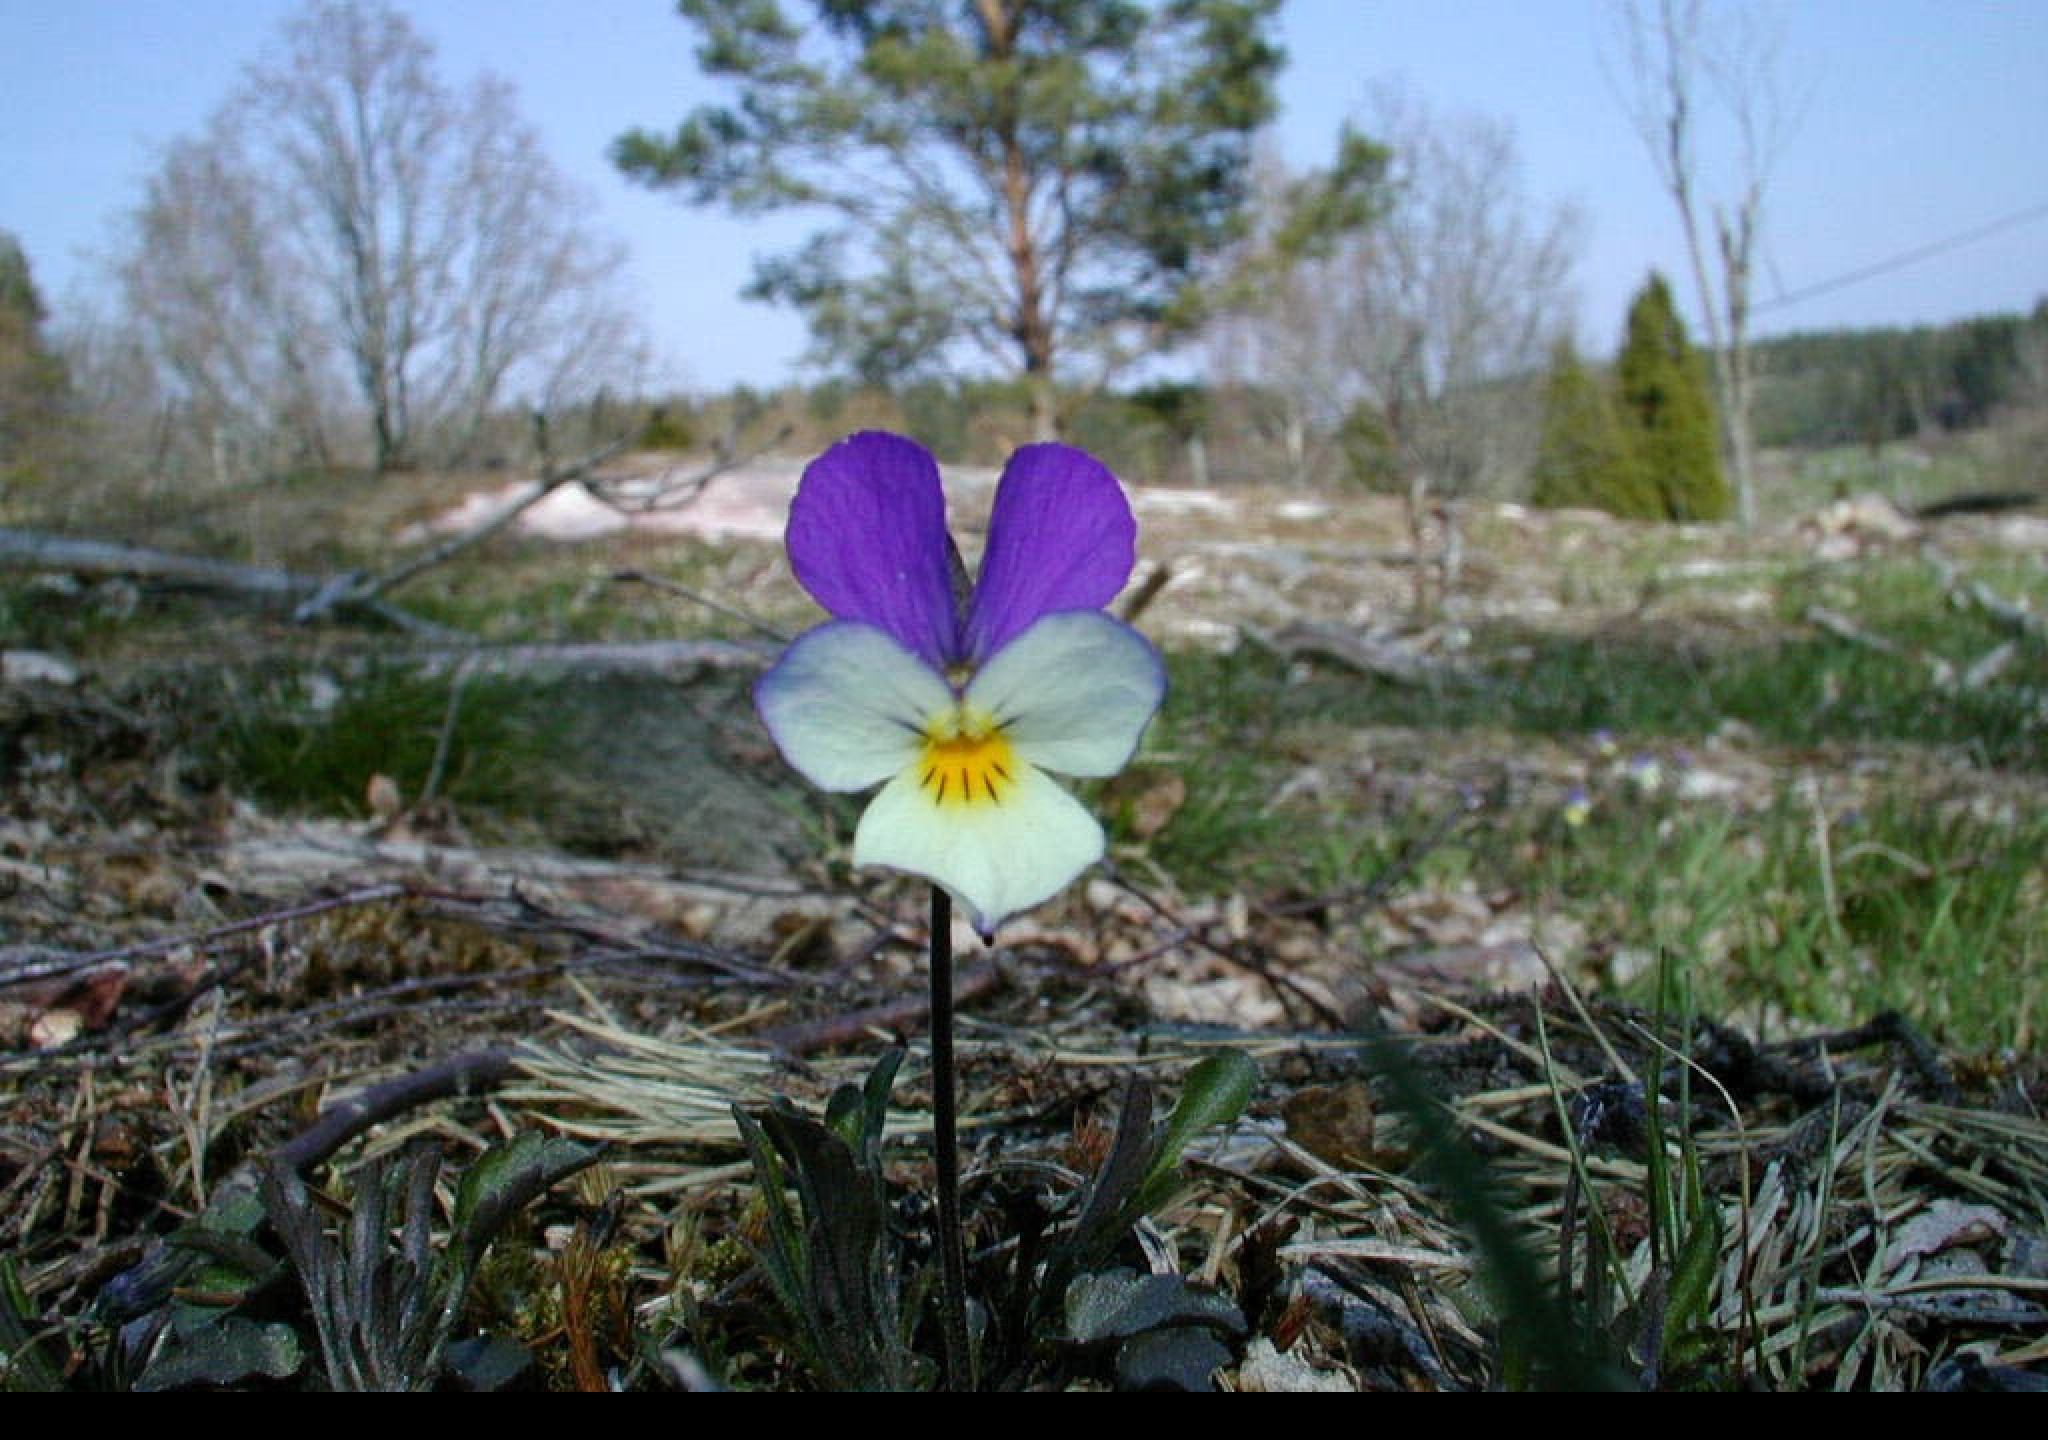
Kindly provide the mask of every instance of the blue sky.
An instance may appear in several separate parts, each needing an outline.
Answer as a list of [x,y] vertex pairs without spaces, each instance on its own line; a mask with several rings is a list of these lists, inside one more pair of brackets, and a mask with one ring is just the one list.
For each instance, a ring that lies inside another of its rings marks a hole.
[[[1760,330],[1917,323],[2027,308],[2048,292],[2048,0],[1803,0],[1785,10],[1785,46],[1802,90],[1797,123],[1772,175],[1759,297]],[[1597,353],[1614,345],[1628,295],[1652,266],[1669,272],[1688,296],[1679,231],[1611,80],[1614,10],[1608,0],[1287,0],[1282,34],[1292,59],[1281,81],[1283,154],[1299,166],[1317,163],[1373,85],[1398,81],[1437,111],[1484,114],[1514,128],[1532,201],[1575,204],[1586,220],[1578,281],[1583,341]],[[593,222],[626,240],[649,326],[678,381],[703,388],[786,379],[805,342],[794,316],[737,299],[756,252],[782,248],[807,232],[800,217],[735,222],[625,184],[602,159],[609,140],[631,125],[667,126],[708,95],[691,62],[691,33],[663,0],[404,0],[399,5],[438,49],[444,79],[462,82],[487,69],[509,80],[556,161],[591,194]],[[94,262],[166,140],[199,128],[293,7],[283,0],[0,0],[0,226],[19,236],[49,299],[95,283]],[[1769,303],[2007,218],[2030,214],[1994,235],[1792,305]]]

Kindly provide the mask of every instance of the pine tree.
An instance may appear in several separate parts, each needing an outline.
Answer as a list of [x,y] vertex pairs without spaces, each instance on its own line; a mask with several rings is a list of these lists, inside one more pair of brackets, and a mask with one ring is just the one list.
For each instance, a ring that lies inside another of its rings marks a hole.
[[1667,281],[1654,272],[1630,305],[1625,343],[1615,366],[1621,407],[1636,449],[1667,518],[1682,521],[1718,520],[1729,515],[1733,500],[1720,466],[1714,409],[1705,372],[1676,311]]
[[1626,518],[1663,519],[1664,506],[1624,428],[1610,389],[1582,363],[1569,339],[1555,347],[1545,390],[1543,417],[1532,496],[1533,503],[1548,508],[1582,507],[1600,509]]
[[1104,361],[1180,338],[1198,318],[1205,263],[1244,237],[1254,137],[1276,111],[1278,0],[978,0],[974,5],[923,0],[818,0],[787,8],[778,0],[679,0],[678,9],[699,35],[699,67],[727,88],[731,103],[699,108],[670,133],[634,129],[614,143],[612,158],[629,177],[746,215],[797,207],[833,217],[801,250],[761,260],[749,295],[794,305],[807,315],[821,357],[871,382],[957,372],[989,359],[1028,382],[1041,439],[1057,428],[1056,378],[1080,356]]

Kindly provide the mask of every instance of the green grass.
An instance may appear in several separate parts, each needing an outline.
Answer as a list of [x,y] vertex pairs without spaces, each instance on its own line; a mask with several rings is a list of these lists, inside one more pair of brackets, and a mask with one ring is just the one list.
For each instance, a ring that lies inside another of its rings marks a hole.
[[1876,451],[1862,444],[1804,452],[1785,452],[1769,457],[1766,483],[1761,487],[1763,518],[1766,522],[1806,513],[1839,498],[1874,493],[1905,509],[1994,483],[1983,460],[1966,444],[1952,441],[1932,448],[1908,442],[1889,443]]
[[1965,1050],[2030,1049],[2048,1032],[2048,900],[2039,859],[2048,852],[2048,818],[2030,809],[1999,816],[1893,793],[1867,810],[1836,810],[1788,787],[1762,815],[1703,805],[1604,803],[1527,877],[1560,913],[1572,914],[1606,942],[1677,965],[1703,1011],[1743,1022],[1768,1036],[1791,1019],[1844,1028],[1892,1008]]
[[[2048,721],[2039,698],[2048,681],[2048,656],[2022,651],[1995,681],[1963,691],[1938,684],[1931,666],[1812,630],[1706,631],[1675,637],[1664,627],[1619,625],[1592,634],[1500,628],[1479,633],[1472,653],[1481,678],[1426,687],[1399,685],[1325,665],[1293,681],[1281,663],[1254,653],[1176,657],[1170,706],[1187,706],[1203,717],[1188,734],[1217,748],[1239,750],[1292,726],[1334,723],[1460,731],[1506,730],[1555,738],[1583,737],[1599,730],[1694,741],[1735,720],[1769,743],[1794,746],[1907,744],[1964,748],[1981,765],[2048,770]],[[1916,604],[1905,581],[1879,580],[1854,586],[1859,595],[1840,597],[1865,628],[1964,670],[2007,637],[1977,616],[1948,610],[1932,597]],[[1832,588],[1818,581],[1795,591],[1787,606],[1804,610],[1804,590],[1818,599]]]
[[[1799,640],[1712,654],[1630,641],[1550,637],[1502,647],[1520,657],[1517,683],[1423,694],[1325,670],[1292,679],[1262,655],[1172,657],[1173,697],[1147,743],[1145,763],[1179,772],[1187,797],[1146,854],[1192,894],[1242,889],[1259,896],[1357,895],[1409,856],[1398,893],[1435,889],[1520,894],[1539,920],[1569,919],[1593,955],[1633,955],[1677,965],[1703,1008],[1773,1031],[1791,1021],[1844,1026],[1896,1008],[1966,1050],[2036,1044],[2048,1028],[2048,887],[2038,872],[2048,848],[2048,817],[2021,804],[2000,815],[1930,798],[1907,757],[1896,775],[1867,782],[1868,803],[1800,789],[1791,771],[1763,809],[1642,791],[1596,754],[1589,733],[1602,725],[1671,763],[1730,714],[1751,721],[1757,748],[1786,742],[1962,744],[1971,719],[1955,700],[1918,687],[1892,695],[1862,653]],[[706,765],[719,769],[718,737],[749,730],[744,687],[690,692],[704,729],[659,748],[682,721],[678,692],[646,680],[583,688],[475,676],[454,707],[441,790],[472,830],[601,851],[658,834],[664,815],[704,803]],[[388,774],[409,800],[419,796],[450,713],[448,677],[375,670],[350,678],[327,710],[312,709],[305,671],[283,668],[222,681],[211,761],[230,786],[279,809],[362,816],[369,776]],[[1538,784],[1467,815],[1450,776],[1525,763],[1541,743],[1563,770],[1592,776],[1591,816],[1577,827],[1560,819],[1560,786]],[[800,825],[769,796],[738,794],[683,826],[701,838],[775,825],[792,833]],[[1412,762],[1415,787],[1361,787],[1334,744],[1372,725],[1381,769]],[[2038,735],[2008,718],[1964,749],[2039,766]],[[1282,789],[1306,764],[1320,767],[1317,784]],[[1811,702],[1822,686],[1837,690],[1832,705]],[[591,752],[613,748],[605,776]]]
[[79,593],[64,593],[52,587],[11,584],[0,588],[0,640],[6,647],[59,651],[75,655],[94,646],[98,639],[117,627],[119,618]]
[[[1515,893],[1585,933],[1589,954],[1626,954],[1677,965],[1701,1006],[1777,1032],[1792,1022],[1843,1027],[1896,1008],[1951,1044],[1971,1051],[2038,1044],[2048,1029],[2047,816],[2026,800],[2045,768],[2042,657],[2023,654],[1998,683],[1965,693],[1941,686],[1920,660],[1783,628],[1681,637],[1636,628],[1589,635],[1502,630],[1477,636],[1474,652],[1487,681],[1426,689],[1388,684],[1332,667],[1289,668],[1259,652],[1171,657],[1171,696],[1147,750],[1186,775],[1189,801],[1152,844],[1152,856],[1193,890],[1305,895],[1356,893],[1412,850],[1424,856],[1401,886]],[[1895,643],[1965,665],[2003,637],[1978,617],[1947,608],[1926,566],[1905,562],[1788,587],[1787,608],[1836,598]],[[1714,737],[1778,772],[1775,790],[1740,802],[1643,792],[1594,750],[1593,733],[1605,729],[1673,766]],[[1523,771],[1542,755],[1551,776],[1461,822],[1454,778]],[[2001,766],[2024,787],[2003,814],[1940,792],[1940,775]],[[1592,818],[1575,828],[1560,818],[1565,778],[1592,777]],[[1809,768],[1839,783],[1810,793],[1797,778]],[[1282,789],[1311,766],[1317,783]]]
[[1270,852],[1280,824],[1265,806],[1281,772],[1275,756],[1271,713],[1262,698],[1269,692],[1266,677],[1232,657],[1169,657],[1169,701],[1154,722],[1145,742],[1145,759],[1174,768],[1187,785],[1187,798],[1169,825],[1151,842],[1150,855],[1185,885],[1195,889],[1222,888],[1247,874],[1245,866]]
[[[687,684],[640,673],[510,677],[478,672],[467,679],[451,707],[451,677],[412,669],[332,667],[333,678],[316,679],[310,666],[217,671],[187,703],[193,713],[219,718],[193,736],[203,774],[278,811],[367,819],[366,786],[375,774],[391,778],[407,807],[420,800],[446,735],[436,798],[446,802],[463,831],[479,842],[542,845],[584,855],[655,857],[680,865],[747,871],[773,870],[798,848],[803,814],[785,802],[802,784],[781,767],[752,763],[760,746],[744,676],[702,677]],[[333,697],[325,709],[312,705],[316,685]]]
[[[1909,555],[1824,566],[1768,556],[1739,576],[1666,577],[1704,543],[1672,529],[1644,529],[1560,544],[1552,560],[1560,592],[1611,617],[1576,629],[1494,621],[1475,627],[1470,678],[1403,687],[1324,664],[1290,665],[1258,650],[1170,656],[1171,694],[1140,759],[1181,776],[1187,795],[1144,853],[1191,894],[1243,891],[1260,898],[1358,894],[1401,865],[1400,893],[1436,888],[1520,894],[1530,908],[1571,921],[1592,960],[1618,952],[1679,965],[1698,1000],[1768,1022],[1848,1023],[1895,1006],[1964,1048],[2040,1043],[2048,1011],[2039,980],[2048,907],[2035,857],[2048,851],[2048,827],[2022,804],[2004,818],[1928,801],[1929,777],[2001,771],[2023,795],[2039,792],[2048,768],[2048,655],[2023,641],[1998,677],[1974,689],[1941,683],[1933,660],[1960,674],[2011,637],[1977,611],[1951,605],[1935,567]],[[473,835],[747,867],[830,848],[808,826],[849,829],[861,801],[818,797],[773,764],[740,680],[510,680],[476,675],[454,708],[440,790]],[[202,737],[204,769],[272,808],[363,818],[369,777],[384,773],[417,799],[449,716],[449,680],[399,669],[350,671],[332,708],[316,710],[306,684],[319,658],[231,666],[230,652],[274,653],[280,641],[309,657],[328,641],[238,614],[231,641],[214,602],[147,597],[129,614],[120,586],[69,594],[13,582],[0,588],[0,636],[88,662],[138,657],[155,673],[204,651],[211,666],[189,710],[224,722]],[[752,635],[734,620],[677,595],[612,580],[635,567],[712,598],[755,608],[793,632],[817,618],[768,548],[663,537],[575,547],[504,535],[391,596],[413,612],[494,640],[621,640]],[[431,513],[462,487],[371,495],[310,481],[228,499],[200,519],[255,558],[309,568],[390,562],[379,546],[399,518]],[[1600,730],[1664,757],[1722,747],[1779,775],[1776,793],[1692,804],[1633,792],[1593,756]],[[2037,614],[2048,613],[2048,570],[2032,555],[1968,555],[1966,571]],[[1804,619],[1812,606],[1831,608],[1897,649],[1890,654],[1822,632]],[[1594,780],[1593,817],[1576,829],[1559,820],[1561,793],[1574,776]],[[1087,786],[1126,854],[1136,844],[1122,791]],[[1796,777],[1809,769],[1827,781],[1826,850]],[[1464,812],[1457,787],[1505,778],[1483,810]],[[1927,469],[1929,495],[1966,487],[1939,464]],[[1729,584],[1766,592],[1764,608],[1730,606]],[[1855,482],[1848,454],[1824,478]]]
[[396,670],[372,671],[342,683],[327,708],[316,708],[312,672],[291,669],[221,674],[215,704],[223,721],[209,733],[207,758],[232,788],[285,810],[366,817],[365,788],[375,774],[393,779],[408,802],[421,796],[447,731],[438,794],[478,813],[520,814],[532,810],[550,763],[552,721],[531,688],[487,676],[469,679],[451,712],[451,677]]

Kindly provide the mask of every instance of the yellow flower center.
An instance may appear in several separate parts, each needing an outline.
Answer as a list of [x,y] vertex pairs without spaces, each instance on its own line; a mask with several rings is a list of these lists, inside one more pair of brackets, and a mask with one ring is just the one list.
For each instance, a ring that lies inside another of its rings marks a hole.
[[1009,741],[992,718],[970,714],[964,710],[936,718],[926,729],[919,765],[920,787],[939,807],[999,805],[1015,789],[1020,767]]

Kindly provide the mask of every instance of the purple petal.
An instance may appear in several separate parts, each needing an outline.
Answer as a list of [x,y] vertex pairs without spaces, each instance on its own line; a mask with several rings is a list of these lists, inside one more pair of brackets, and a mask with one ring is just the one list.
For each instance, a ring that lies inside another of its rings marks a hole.
[[909,439],[881,432],[862,432],[839,442],[807,466],[790,511],[786,543],[793,571],[804,588],[835,618],[863,622],[880,628],[941,672],[959,659],[960,639],[949,574],[949,547],[939,469],[930,453]]
[[985,551],[967,625],[967,653],[984,660],[1042,616],[1055,611],[1103,608],[1120,592],[1134,564],[1136,525],[1120,484],[1107,467],[1084,451],[1055,443],[1023,447],[1013,454],[999,482]]

